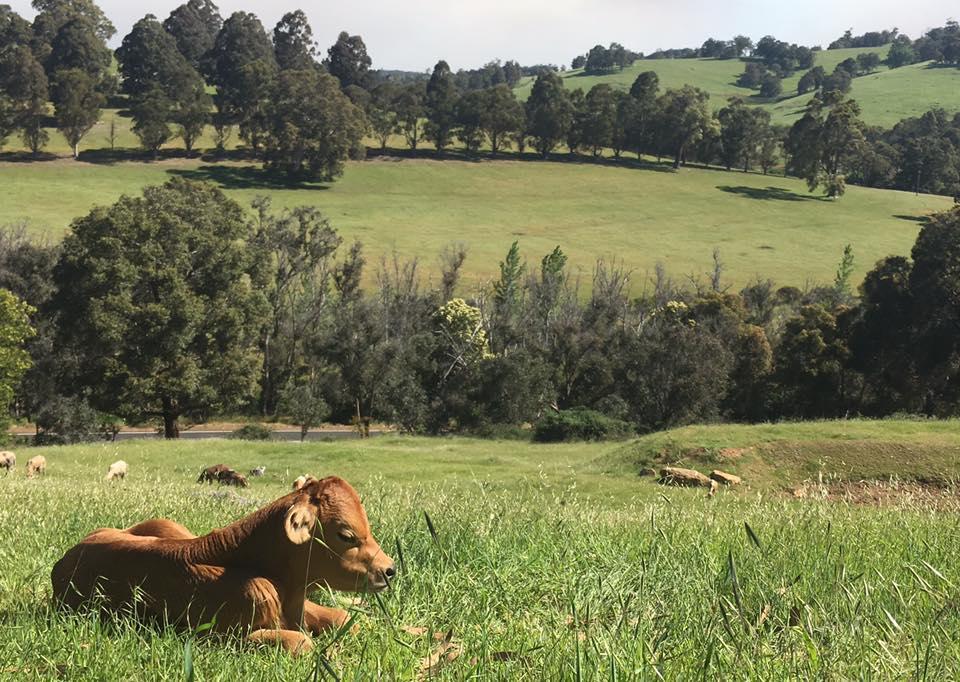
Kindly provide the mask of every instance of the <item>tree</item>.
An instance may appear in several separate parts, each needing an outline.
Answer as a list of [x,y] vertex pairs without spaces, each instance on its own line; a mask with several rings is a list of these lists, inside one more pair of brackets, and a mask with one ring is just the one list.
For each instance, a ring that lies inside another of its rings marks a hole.
[[36,310],[6,288],[0,288],[0,422],[8,421],[7,416],[17,388],[22,378],[33,363],[26,347],[27,343],[36,333],[30,322],[30,317]]
[[834,198],[842,195],[844,190],[844,170],[864,144],[863,125],[859,118],[860,109],[856,102],[832,95],[823,99],[817,95],[809,104],[803,117],[792,126],[785,145],[790,156],[789,170],[807,181],[808,186],[812,192],[819,186],[824,185],[828,197]]
[[192,153],[195,145],[202,135],[204,129],[211,117],[212,99],[207,93],[202,82],[196,82],[188,89],[180,93],[172,119],[176,123],[179,137],[183,140],[185,149],[188,154]]
[[424,114],[424,88],[422,83],[411,83],[402,90],[394,103],[399,129],[403,134],[411,150],[415,151],[423,134],[421,121]]
[[784,325],[781,340],[774,353],[774,381],[777,388],[779,413],[785,416],[808,419],[833,417],[842,413],[846,402],[845,368],[849,353],[844,337],[838,329],[836,316],[821,305],[807,305]]
[[614,54],[609,50],[601,45],[595,45],[589,52],[586,58],[585,67],[586,73],[595,74],[613,70],[616,65]]
[[254,14],[235,11],[224,23],[209,54],[212,82],[217,87],[216,106],[233,123],[239,124],[242,137],[257,151],[263,135],[268,98],[277,69],[273,47],[260,22]]
[[760,96],[769,99],[776,99],[782,92],[782,83],[780,78],[772,74],[768,74],[762,79],[760,86]]
[[659,83],[659,78],[655,72],[647,71],[639,74],[631,86],[630,95],[636,103],[633,119],[628,132],[630,144],[636,151],[639,158],[644,151],[650,149],[653,145],[653,132],[655,120],[657,115]]
[[53,39],[50,52],[44,63],[48,78],[52,81],[56,72],[69,69],[80,69],[86,72],[98,85],[102,92],[110,92],[116,87],[109,72],[112,62],[112,55],[105,43],[97,34],[94,26],[88,18],[80,17],[69,21],[62,26]]
[[55,114],[58,128],[72,148],[75,160],[79,157],[79,144],[83,137],[90,131],[100,118],[101,109],[105,103],[105,98],[97,89],[97,83],[85,72],[79,69],[67,69],[56,73],[52,96],[55,109]]
[[659,107],[664,124],[664,132],[667,132],[674,154],[674,168],[679,168],[684,161],[686,152],[690,146],[702,138],[711,120],[709,109],[709,94],[698,88],[687,85],[678,90],[669,90],[660,98]]
[[372,132],[375,138],[379,141],[381,150],[386,150],[391,137],[396,133],[399,132],[399,128],[396,113],[385,107],[379,104],[372,104],[367,113],[367,118]]
[[311,27],[305,14],[301,9],[285,14],[274,28],[273,35],[274,48],[277,64],[281,70],[294,69],[302,70],[316,67],[316,48]]
[[341,32],[335,44],[329,48],[327,58],[324,63],[331,75],[335,76],[340,82],[342,88],[352,85],[366,86],[372,61],[368,54],[363,40],[359,35],[351,36],[346,32]]
[[552,71],[545,71],[538,76],[525,105],[528,135],[534,139],[534,146],[543,158],[547,158],[550,153],[564,138],[573,121],[574,111],[559,75]]
[[425,127],[425,136],[434,143],[438,153],[442,154],[445,147],[449,145],[456,122],[456,106],[457,98],[456,87],[449,66],[445,61],[441,60],[435,66],[431,77],[426,86],[425,111],[427,121]]
[[742,35],[738,35],[734,37],[733,42],[737,58],[738,57],[743,57],[753,50],[753,41],[749,37]]
[[572,60],[571,64],[571,68],[574,70],[583,69],[586,65],[587,59],[586,55],[578,55]]
[[913,302],[912,333],[912,350],[926,395],[924,409],[927,414],[955,415],[960,404],[960,390],[957,386],[960,369],[960,342],[957,331],[960,320],[960,295],[960,209],[955,209],[936,215],[920,231],[911,253],[913,262],[909,278],[910,294]]
[[798,82],[797,92],[801,95],[820,88],[826,76],[824,69],[820,66],[816,66],[805,73]]
[[185,92],[189,92],[198,84],[203,85],[202,77],[179,51],[175,40],[152,15],[147,15],[135,24],[116,52],[122,77],[121,90],[135,99],[155,86],[161,88],[169,99],[177,100]]
[[584,92],[580,87],[573,90],[565,90],[564,93],[569,101],[571,114],[571,122],[566,128],[564,139],[566,145],[571,156],[576,155],[581,147],[584,143],[584,129],[586,114],[586,106]]
[[134,421],[147,417],[162,418],[165,438],[178,438],[180,416],[208,414],[211,410],[234,409],[254,396],[260,361],[257,347],[265,305],[258,285],[262,280],[262,265],[255,250],[248,247],[252,229],[241,207],[212,186],[175,178],[164,185],[145,188],[142,197],[123,197],[113,206],[96,209],[73,223],[54,275],[59,289],[51,305],[59,316],[58,343],[74,350],[82,360],[77,366],[77,389],[87,389],[96,407]]
[[856,60],[857,67],[859,75],[863,75],[875,72],[881,63],[881,60],[878,54],[874,52],[867,53],[861,53],[857,55]]
[[[59,31],[69,22],[78,19],[84,20],[91,28],[92,35],[104,44],[116,33],[115,28],[100,8],[91,0],[32,0],[31,5],[37,13],[33,23],[34,38],[32,44],[35,53],[39,61],[44,62],[50,53],[52,44]],[[77,65],[62,65],[66,68]]]
[[20,129],[22,139],[34,155],[38,154],[48,141],[49,135],[44,126],[47,113],[47,102],[49,95],[48,80],[43,68],[27,46],[15,46],[5,56],[2,64],[3,68],[2,92],[0,92],[0,100],[7,100],[7,105],[0,105],[0,109],[8,109],[4,116],[4,128],[0,133],[16,128]]
[[913,48],[908,41],[900,40],[896,40],[890,47],[887,55],[886,62],[887,66],[892,69],[898,68],[916,62],[916,56]]
[[263,355],[260,396],[261,410],[265,416],[273,414],[277,407],[279,389],[297,380],[302,374],[311,377],[311,386],[318,373],[305,367],[307,348],[324,319],[324,315],[330,304],[330,282],[333,270],[332,258],[342,241],[320,211],[313,207],[300,207],[277,214],[270,212],[270,200],[262,197],[253,203],[258,216],[255,242],[269,266],[269,277],[263,289],[268,305],[268,313],[261,344]]
[[163,28],[173,36],[179,51],[196,70],[209,77],[210,72],[205,61],[206,54],[213,48],[217,36],[223,24],[223,20],[218,8],[211,0],[189,0],[185,3],[174,9],[163,23]]
[[594,156],[599,156],[605,148],[612,146],[617,120],[617,104],[613,89],[608,84],[598,84],[591,88],[585,99],[585,108],[582,128],[583,142],[591,149]]
[[759,147],[769,127],[770,115],[767,111],[753,107],[748,107],[741,98],[731,98],[729,105],[718,112],[718,117],[721,127],[722,160],[729,171],[735,164],[748,172],[759,153]]
[[312,381],[308,380],[304,383],[296,383],[292,382],[286,387],[281,396],[280,407],[281,412],[290,419],[291,423],[300,426],[301,432],[301,443],[305,440],[310,428],[320,425],[330,415],[330,410],[319,388]]
[[615,158],[621,158],[622,152],[632,146],[634,129],[637,120],[639,107],[635,99],[623,91],[614,91],[614,97],[615,113],[610,145],[613,150]]
[[474,153],[478,151],[483,141],[484,135],[482,124],[487,102],[485,91],[473,90],[461,95],[456,104],[455,113],[457,137],[464,145],[467,152]]
[[505,84],[500,84],[484,90],[480,122],[481,128],[486,135],[490,145],[491,152],[494,156],[505,146],[509,147],[511,135],[522,129],[524,124],[524,112],[523,105],[517,100],[512,88]]
[[155,87],[137,98],[132,109],[132,117],[134,121],[133,131],[140,141],[143,148],[156,156],[159,150],[172,136],[172,132],[169,126],[169,122],[173,115],[174,104],[160,87]]
[[341,91],[337,82],[332,76],[314,69],[281,71],[271,94],[265,150],[266,167],[284,172],[290,177],[329,182],[341,176],[347,156],[359,144],[364,132],[363,115]]

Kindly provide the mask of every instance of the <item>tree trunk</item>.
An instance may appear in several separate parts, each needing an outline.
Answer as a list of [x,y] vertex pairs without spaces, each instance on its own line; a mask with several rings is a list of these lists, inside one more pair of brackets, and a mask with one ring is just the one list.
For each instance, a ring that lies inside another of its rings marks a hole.
[[164,439],[178,439],[180,434],[178,420],[180,413],[175,401],[167,396],[162,399],[163,410],[164,434]]
[[301,425],[301,442],[305,441],[308,433],[309,427],[308,425],[304,424],[305,425]]
[[79,160],[79,142],[77,142],[74,146],[73,151],[73,155],[75,160]]

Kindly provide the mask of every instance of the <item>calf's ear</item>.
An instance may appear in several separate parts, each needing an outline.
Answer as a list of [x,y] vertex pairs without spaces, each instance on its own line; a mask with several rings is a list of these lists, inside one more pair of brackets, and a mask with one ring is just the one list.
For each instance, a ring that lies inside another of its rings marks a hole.
[[316,511],[310,504],[298,503],[292,506],[286,513],[284,521],[284,529],[287,537],[292,544],[300,545],[305,543],[311,539],[313,532],[313,528],[317,520]]

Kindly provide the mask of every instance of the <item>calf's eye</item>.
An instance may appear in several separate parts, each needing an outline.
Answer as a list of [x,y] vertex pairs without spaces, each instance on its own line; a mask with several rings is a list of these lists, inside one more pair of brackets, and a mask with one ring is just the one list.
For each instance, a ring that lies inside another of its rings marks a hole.
[[347,544],[357,544],[357,538],[352,533],[342,531],[337,533],[340,540]]

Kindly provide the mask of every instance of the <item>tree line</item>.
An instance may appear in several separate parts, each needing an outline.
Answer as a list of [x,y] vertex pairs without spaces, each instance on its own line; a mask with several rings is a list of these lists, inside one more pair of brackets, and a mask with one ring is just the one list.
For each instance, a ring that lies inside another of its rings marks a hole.
[[[459,144],[467,154],[531,149],[544,158],[564,149],[570,156],[635,153],[639,156],[669,157],[677,167],[689,161],[764,172],[780,166],[836,198],[848,182],[929,192],[958,192],[956,121],[940,111],[903,121],[888,132],[863,125],[856,103],[846,97],[852,78],[877,68],[879,56],[870,52],[842,61],[831,75],[814,66],[799,80],[798,91],[812,96],[804,115],[789,129],[772,125],[768,112],[735,98],[714,111],[706,92],[690,86],[661,91],[655,71],[641,72],[627,91],[600,84],[587,91],[567,88],[555,68],[540,69],[525,103],[516,99],[514,87],[528,70],[514,62],[491,62],[480,69],[454,72],[443,59],[424,78],[385,78],[372,71],[372,60],[361,37],[343,32],[323,56],[318,52],[307,16],[299,10],[285,14],[269,34],[254,14],[238,12],[223,20],[211,0],[191,0],[173,10],[163,22],[149,14],[136,23],[113,55],[105,43],[115,29],[92,0],[34,0],[37,15],[32,25],[0,5],[0,140],[17,129],[34,153],[47,144],[48,97],[54,105],[53,121],[78,154],[81,141],[99,119],[102,106],[119,96],[130,112],[141,146],[154,155],[175,135],[192,154],[203,131],[212,125],[216,147],[223,152],[235,132],[267,170],[299,180],[331,181],[342,173],[346,160],[367,154],[364,138],[371,135],[383,150],[399,135],[414,152],[429,141],[439,154]],[[709,49],[748,55],[742,82],[773,98],[779,91],[781,75],[810,66],[815,51],[767,36],[755,43],[741,35]],[[607,67],[625,64],[634,54],[616,44],[590,51]],[[928,32],[921,40],[947,46],[957,32],[955,23]],[[120,80],[111,67],[116,56]]]
[[716,419],[746,421],[906,413],[934,416],[956,415],[960,406],[960,341],[955,293],[960,283],[960,208],[934,217],[921,230],[910,257],[892,256],[874,265],[855,296],[851,284],[855,256],[846,248],[833,282],[800,290],[762,278],[737,291],[729,287],[720,253],[711,272],[676,282],[661,268],[639,281],[617,262],[598,261],[587,283],[571,272],[560,246],[529,263],[516,242],[505,254],[495,280],[468,288],[460,278],[469,253],[456,244],[443,251],[439,276],[424,278],[419,261],[385,257],[371,268],[360,243],[347,244],[318,210],[307,207],[275,212],[266,199],[256,200],[252,214],[211,185],[176,179],[80,217],[60,245],[41,245],[12,228],[0,231],[0,398],[20,417],[34,419],[43,442],[77,439],[115,427],[116,420],[161,423],[166,437],[177,437],[181,420],[202,421],[223,413],[248,413],[311,425],[322,419],[387,422],[412,433],[489,433],[577,411],[589,411],[639,432]]

